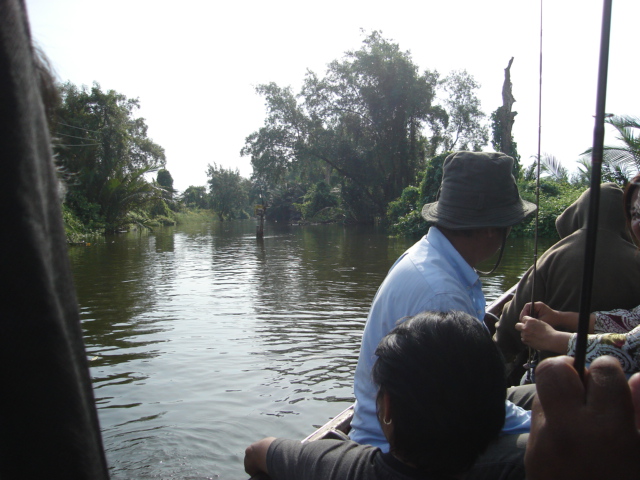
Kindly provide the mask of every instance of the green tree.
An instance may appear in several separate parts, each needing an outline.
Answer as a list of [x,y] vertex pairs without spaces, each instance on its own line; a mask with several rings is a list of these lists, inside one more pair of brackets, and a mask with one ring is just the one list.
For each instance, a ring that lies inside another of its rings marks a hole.
[[448,96],[443,100],[444,108],[448,115],[447,125],[443,133],[443,147],[444,151],[465,150],[480,151],[488,142],[488,129],[483,123],[485,116],[481,109],[481,104],[475,93],[481,86],[465,69],[460,71],[453,71],[439,84]]
[[[511,135],[511,142],[504,142],[503,135],[505,129],[502,123],[502,118],[504,118],[503,107],[498,107],[491,115],[490,119],[492,136],[491,143],[494,150],[505,153],[513,158],[514,158],[513,174],[516,179],[520,178],[521,171],[521,167],[520,163],[521,157],[517,150],[517,144]],[[504,148],[505,143],[510,146],[508,148]],[[514,114],[518,112],[511,112]]]
[[266,204],[267,206],[265,218],[271,221],[285,222],[289,222],[300,218],[300,213],[294,206],[302,201],[305,194],[305,190],[301,184],[293,182],[289,182],[275,187],[269,192]]
[[422,179],[418,187],[409,186],[404,189],[400,198],[388,204],[387,219],[390,233],[408,236],[423,235],[427,230],[428,225],[421,215],[423,205],[436,201],[442,180],[444,159],[452,152],[445,152],[428,160],[425,170],[422,175]]
[[338,199],[331,192],[330,188],[325,182],[321,181],[311,187],[304,196],[302,204],[297,204],[298,209],[302,213],[302,217],[307,220],[317,216],[321,212],[325,213],[323,220],[328,220],[332,218],[334,212],[331,210],[338,205]]
[[206,190],[206,186],[190,186],[182,193],[181,199],[185,206],[189,208],[194,208],[209,209],[209,199]]
[[103,185],[99,199],[101,211],[108,229],[113,230],[132,222],[130,214],[137,211],[141,211],[157,201],[162,201],[162,191],[155,185],[145,180],[145,175],[151,171],[151,167],[137,169],[111,178]]
[[246,205],[248,198],[247,184],[240,175],[238,170],[225,169],[215,163],[212,165],[208,165],[207,172],[209,191],[210,205],[216,212],[220,220],[237,218]]
[[[540,200],[538,214],[538,235],[542,237],[559,239],[555,224],[557,217],[565,211],[580,195],[588,186],[571,184],[564,180],[559,182],[550,177],[540,179]],[[522,222],[513,227],[510,236],[517,237],[533,237],[535,233],[535,215],[531,215]],[[518,186],[520,194],[524,199],[535,203],[536,199],[536,178],[519,182]]]
[[[250,156],[255,174],[273,184],[284,181],[289,172],[306,170],[326,175],[327,167],[340,176],[343,204],[357,221],[371,221],[374,216],[383,216],[388,202],[399,195],[404,187],[415,180],[415,176],[423,161],[426,142],[420,132],[429,116],[438,75],[429,72],[420,75],[408,52],[400,51],[399,46],[383,38],[379,32],[373,32],[364,39],[362,49],[346,53],[344,60],[331,62],[324,78],[308,71],[300,96],[296,97],[290,89],[271,84],[258,86],[257,91],[266,98],[267,114],[264,127],[249,136],[241,153]],[[321,179],[308,176],[296,178],[312,184]]]
[[447,151],[428,160],[419,188],[420,188],[420,200],[423,204],[435,202],[437,199],[443,176],[443,168],[444,162],[447,156],[452,153]]
[[165,165],[164,150],[147,137],[147,127],[143,118],[134,118],[134,111],[139,108],[139,100],[128,98],[112,90],[104,92],[96,82],[90,90],[85,86],[79,88],[69,82],[59,86],[62,100],[57,109],[55,117],[54,148],[57,162],[67,181],[67,201],[84,221],[99,218],[104,221],[107,229],[114,230],[127,223],[127,214],[133,210],[143,208],[154,198],[160,196],[162,192],[146,180],[146,175]]
[[157,176],[156,180],[158,185],[164,189],[167,192],[169,200],[170,198],[171,200],[175,191],[173,187],[174,181],[169,171],[165,169],[158,169]]

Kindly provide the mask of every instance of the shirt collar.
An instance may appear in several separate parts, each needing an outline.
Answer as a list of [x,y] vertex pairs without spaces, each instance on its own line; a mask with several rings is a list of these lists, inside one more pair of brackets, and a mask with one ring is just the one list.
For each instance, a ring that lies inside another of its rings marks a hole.
[[453,268],[460,274],[469,287],[479,281],[479,276],[474,268],[469,265],[440,230],[436,226],[431,226],[427,234],[427,241],[431,244],[439,251],[446,255]]

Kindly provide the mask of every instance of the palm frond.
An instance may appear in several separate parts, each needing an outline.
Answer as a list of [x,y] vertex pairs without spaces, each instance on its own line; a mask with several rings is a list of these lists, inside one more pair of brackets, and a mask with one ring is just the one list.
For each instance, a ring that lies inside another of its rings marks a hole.
[[541,155],[540,162],[540,166],[541,172],[546,173],[547,175],[560,182],[568,180],[568,171],[566,167],[562,166],[561,162],[553,155],[547,154],[546,153]]
[[[607,145],[603,146],[603,164],[607,166],[612,171],[618,172],[626,176],[628,175],[633,176],[633,173],[640,171],[640,136],[640,118],[629,116],[615,116],[605,119],[606,123],[614,127],[616,131],[616,139],[622,144],[617,146]],[[590,159],[592,151],[591,147],[581,155]]]

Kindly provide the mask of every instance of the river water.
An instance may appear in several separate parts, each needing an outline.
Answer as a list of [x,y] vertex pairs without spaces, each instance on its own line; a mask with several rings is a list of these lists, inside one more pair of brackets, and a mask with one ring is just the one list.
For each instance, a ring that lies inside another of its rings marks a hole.
[[[254,221],[218,223],[213,221],[108,237],[103,241],[69,250],[79,301],[83,329],[107,457],[113,479],[179,478],[192,479],[247,479],[242,466],[245,446],[267,435],[302,438],[353,402],[352,379],[367,311],[376,290],[394,260],[416,240],[390,238],[374,227],[266,225],[264,240],[256,240]],[[488,302],[515,283],[532,261],[532,241],[509,239],[500,272],[483,281]]]

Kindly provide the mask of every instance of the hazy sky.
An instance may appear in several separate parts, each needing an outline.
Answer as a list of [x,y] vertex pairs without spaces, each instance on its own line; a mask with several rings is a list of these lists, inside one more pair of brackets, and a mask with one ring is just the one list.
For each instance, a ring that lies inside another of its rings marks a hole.
[[[501,90],[508,59],[515,57],[511,72],[517,114],[513,133],[525,166],[537,151],[540,21],[540,0],[380,1],[347,0],[316,2],[293,0],[222,2],[199,0],[26,0],[33,37],[50,58],[60,80],[89,86],[94,82],[141,101],[138,115],[146,119],[149,137],[165,149],[175,188],[183,190],[190,185],[206,185],[206,165],[215,162],[249,177],[252,171],[249,158],[239,156],[245,137],[262,126],[265,115],[263,99],[254,92],[255,86],[272,81],[298,92],[307,69],[323,74],[328,63],[361,46],[362,31],[378,30],[410,54],[420,70],[438,70],[443,77],[452,70],[466,69],[481,85],[479,96],[487,116],[502,104]],[[547,0],[543,6],[542,152],[554,155],[569,169],[574,171],[579,154],[592,145],[602,8],[602,0]],[[640,116],[640,97],[637,90],[639,68],[636,57],[640,0],[615,0],[613,10],[607,113]],[[614,143],[609,129],[605,142]]]

